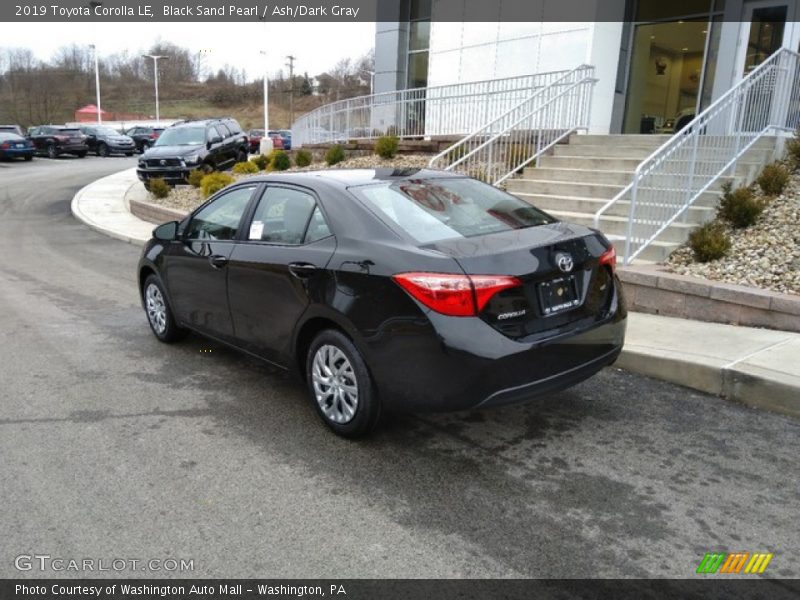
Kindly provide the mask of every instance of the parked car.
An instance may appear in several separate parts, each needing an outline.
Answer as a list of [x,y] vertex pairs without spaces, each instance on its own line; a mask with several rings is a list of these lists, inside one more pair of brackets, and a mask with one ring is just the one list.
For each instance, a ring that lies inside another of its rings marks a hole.
[[86,142],[89,150],[95,152],[97,156],[101,156],[105,157],[115,153],[123,154],[127,156],[132,156],[137,148],[132,138],[126,135],[122,134],[110,127],[102,126],[83,126],[79,128],[86,137]]
[[273,149],[284,149],[285,145],[282,137],[278,131],[274,130],[269,130],[268,135],[273,143]]
[[137,152],[142,153],[155,144],[160,135],[164,130],[164,128],[143,126],[139,126],[128,129],[125,133],[134,140]]
[[21,136],[11,132],[4,131],[0,131],[0,159],[5,160],[16,158],[22,158],[27,161],[33,160],[34,147],[31,141]]
[[176,342],[190,329],[300,374],[320,418],[337,434],[354,437],[368,433],[382,413],[400,411],[448,411],[503,405],[558,391],[585,379],[616,360],[623,345],[626,317],[621,285],[615,274],[615,249],[599,231],[561,221],[494,187],[464,176],[432,170],[361,169],[287,173],[249,178],[223,189],[184,219],[157,226],[137,265],[140,295],[152,332],[163,342]]
[[63,154],[71,154],[81,158],[85,157],[88,151],[88,147],[86,143],[86,137],[78,127],[70,127],[49,125],[33,127],[29,130],[28,137],[34,145],[36,154],[42,154],[54,159]]
[[249,152],[252,154],[256,154],[260,153],[260,144],[262,139],[264,135],[264,129],[252,129],[248,132],[249,146]]
[[292,135],[290,130],[278,130],[278,132],[281,136],[283,140],[284,148],[286,150],[291,150],[292,146]]
[[248,158],[248,139],[234,119],[210,119],[187,122],[167,128],[161,134],[155,144],[140,157],[137,170],[138,177],[147,185],[151,178],[164,178],[170,185],[185,183],[189,173],[197,168],[209,171],[225,169],[237,162],[245,162]]
[[19,125],[0,125],[0,132],[9,132],[23,137],[27,136],[25,130]]

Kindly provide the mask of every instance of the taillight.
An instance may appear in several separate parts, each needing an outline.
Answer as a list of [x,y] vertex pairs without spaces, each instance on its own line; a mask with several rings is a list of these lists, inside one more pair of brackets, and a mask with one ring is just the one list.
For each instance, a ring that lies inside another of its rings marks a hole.
[[5,149],[6,149],[10,148],[10,144],[9,142],[5,142],[1,144],[0,143],[0,148]]
[[612,273],[615,272],[616,266],[616,251],[613,245],[601,255],[599,259],[599,265],[608,265],[611,269]]
[[494,295],[505,289],[522,285],[520,280],[514,277],[497,275],[464,275],[429,273],[402,273],[392,277],[396,282],[413,297],[432,310],[450,316],[475,316],[480,312]]
[[158,134],[157,134],[154,132],[149,135],[149,138],[154,140],[158,138]]

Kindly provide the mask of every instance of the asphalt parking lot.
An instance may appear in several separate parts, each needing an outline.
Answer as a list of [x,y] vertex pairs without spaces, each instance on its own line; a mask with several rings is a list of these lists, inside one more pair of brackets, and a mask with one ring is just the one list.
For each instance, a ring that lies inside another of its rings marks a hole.
[[97,234],[74,220],[68,207],[74,192],[94,179],[136,165],[136,158],[65,158],[0,164],[0,314],[0,381],[0,502],[0,577],[50,577],[65,573],[16,570],[13,559],[20,554],[45,554],[67,558],[193,559],[190,573],[122,572],[114,575],[217,577],[643,577],[692,577],[705,551],[774,552],[768,575],[800,578],[800,468],[800,422],[611,368],[570,390],[517,407],[484,412],[401,417],[389,422],[370,440],[352,443],[330,434],[319,421],[300,384],[281,372],[195,336],[176,346],[163,346],[151,335],[137,297],[134,271],[140,248]]

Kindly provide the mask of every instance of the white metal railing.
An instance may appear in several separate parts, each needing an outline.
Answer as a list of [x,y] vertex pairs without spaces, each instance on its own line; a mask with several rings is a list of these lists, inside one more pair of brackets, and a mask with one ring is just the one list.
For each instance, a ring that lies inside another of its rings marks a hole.
[[594,66],[583,65],[564,73],[545,87],[535,90],[526,98],[499,116],[492,119],[430,160],[429,167],[434,168],[458,171],[492,184],[497,185],[535,160],[556,144],[578,130],[588,128],[591,103],[591,93],[594,82]]
[[400,90],[351,98],[327,104],[301,116],[292,125],[293,145],[324,143],[354,139],[373,139],[385,135],[394,135],[400,138],[410,138],[454,135],[463,136],[519,103],[536,90],[545,88],[568,71],[554,71],[522,76],[441,86]]
[[722,176],[728,173],[735,173],[737,161],[761,138],[772,133],[796,130],[800,124],[800,54],[783,47],[761,64],[637,166],[631,183],[595,214],[594,223],[599,229],[601,216],[619,201],[626,201],[630,203],[623,264],[629,264],[668,227],[688,210],[690,206]]

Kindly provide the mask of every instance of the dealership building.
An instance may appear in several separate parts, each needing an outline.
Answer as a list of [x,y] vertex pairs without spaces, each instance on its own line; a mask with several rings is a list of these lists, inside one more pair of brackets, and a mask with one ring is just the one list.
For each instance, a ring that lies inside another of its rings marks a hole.
[[[794,0],[594,0],[597,11],[605,21],[577,22],[504,22],[504,10],[514,10],[513,3],[497,2],[496,22],[472,22],[468,17],[474,0],[463,0],[464,22],[437,20],[437,3],[430,0],[404,0],[397,5],[396,20],[376,24],[374,92],[438,86],[566,70],[585,64],[594,66],[597,82],[592,91],[590,133],[670,133],[682,116],[690,118],[734,86],[741,78],[782,46],[797,50],[800,45],[800,5]],[[577,0],[530,0],[544,16]],[[585,15],[593,0],[578,0],[576,10]],[[608,21],[609,15],[618,15],[617,21]]]

